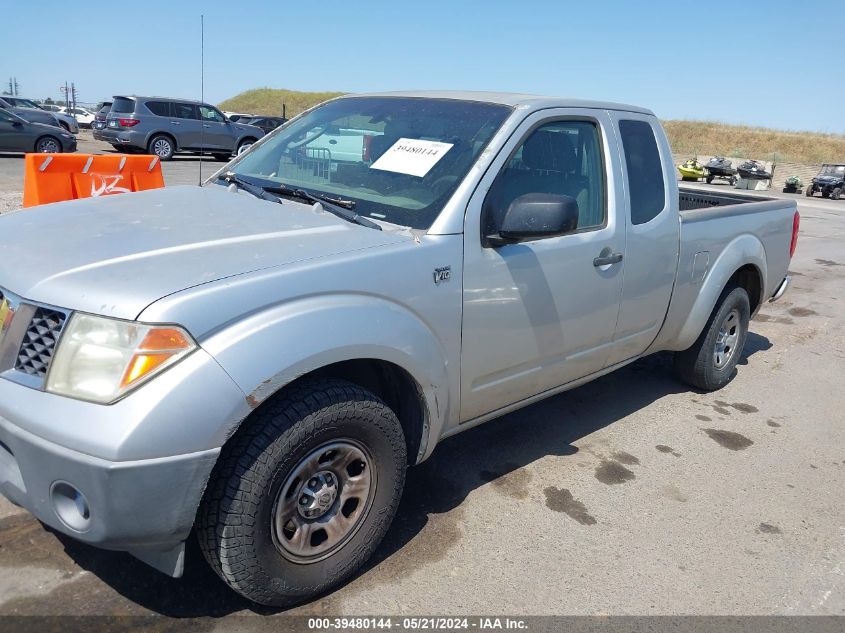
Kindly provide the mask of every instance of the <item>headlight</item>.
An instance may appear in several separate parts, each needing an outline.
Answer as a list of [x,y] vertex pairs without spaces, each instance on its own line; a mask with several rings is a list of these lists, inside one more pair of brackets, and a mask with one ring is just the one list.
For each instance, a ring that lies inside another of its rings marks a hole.
[[110,403],[172,365],[197,348],[196,344],[187,332],[181,328],[169,325],[157,326],[76,313],[71,318],[64,331],[52,361],[45,390],[53,393],[101,403]]

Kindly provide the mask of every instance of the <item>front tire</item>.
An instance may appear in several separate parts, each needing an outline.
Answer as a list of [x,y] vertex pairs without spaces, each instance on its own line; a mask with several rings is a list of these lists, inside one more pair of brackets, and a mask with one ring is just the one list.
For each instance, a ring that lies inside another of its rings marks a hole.
[[256,142],[255,139],[247,138],[240,142],[236,150],[236,156],[240,156],[241,154],[245,152]]
[[702,333],[691,347],[681,352],[676,352],[674,358],[675,370],[683,381],[706,392],[721,389],[733,379],[736,366],[742,353],[747,335],[750,317],[750,300],[745,289],[730,285],[722,294]]
[[355,574],[381,542],[395,514],[404,484],[407,454],[403,431],[395,414],[374,394],[352,383],[334,379],[306,380],[262,405],[227,444],[212,475],[198,514],[197,532],[201,547],[212,568],[231,588],[252,601],[269,606],[289,606],[324,593]]
[[62,153],[63,149],[61,144],[57,138],[50,136],[46,136],[39,138],[35,145],[35,153]]
[[843,188],[837,187],[832,190],[830,198],[834,200],[839,200],[842,194],[842,189]]

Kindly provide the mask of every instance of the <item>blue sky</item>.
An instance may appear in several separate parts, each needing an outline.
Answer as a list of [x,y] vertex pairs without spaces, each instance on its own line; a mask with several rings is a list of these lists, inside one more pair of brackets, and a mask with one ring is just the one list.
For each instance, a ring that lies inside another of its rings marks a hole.
[[457,88],[527,92],[627,102],[650,107],[662,118],[707,119],[791,129],[845,133],[845,86],[841,74],[845,50],[840,11],[834,11],[834,25],[819,17],[839,5],[831,0],[743,2],[596,0],[589,1],[455,2],[310,1],[230,2],[181,0],[79,4],[44,0],[5,3],[0,51],[0,82],[16,75],[23,96],[57,98],[63,81],[75,81],[83,101],[95,102],[120,93],[200,97],[199,14],[205,14],[205,98],[215,103],[249,88],[265,86],[301,90],[371,91],[416,88]]

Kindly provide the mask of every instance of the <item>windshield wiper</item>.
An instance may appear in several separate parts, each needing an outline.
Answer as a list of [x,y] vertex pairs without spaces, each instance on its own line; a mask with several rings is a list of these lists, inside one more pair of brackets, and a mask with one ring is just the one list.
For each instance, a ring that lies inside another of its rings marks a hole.
[[361,216],[352,210],[355,205],[355,201],[338,199],[311,193],[303,189],[298,189],[282,185],[278,186],[273,186],[263,187],[264,191],[281,195],[302,199],[314,203],[319,203],[323,208],[337,216],[350,222],[378,230],[382,230],[381,226],[365,217]]
[[274,202],[280,202],[280,199],[261,187],[248,182],[232,172],[229,172],[220,177],[223,180],[237,186],[241,189],[259,198]]

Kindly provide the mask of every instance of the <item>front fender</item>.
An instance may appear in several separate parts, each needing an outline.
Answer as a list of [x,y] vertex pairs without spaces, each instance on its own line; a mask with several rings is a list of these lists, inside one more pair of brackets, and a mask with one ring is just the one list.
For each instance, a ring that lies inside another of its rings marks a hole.
[[446,354],[433,330],[416,314],[404,306],[383,298],[362,294],[330,294],[314,296],[280,304],[251,316],[215,333],[203,342],[203,348],[212,355],[246,395],[247,404],[254,409],[281,388],[308,373],[337,362],[360,359],[372,359],[390,362],[404,369],[419,385],[425,400],[429,436],[436,437],[443,425],[449,408],[449,393],[446,366]]
[[[663,331],[649,351],[667,350],[680,351],[689,348],[702,332],[721,294],[731,277],[743,266],[753,265],[760,275],[761,291],[767,288],[766,273],[767,269],[765,248],[758,238],[750,234],[744,234],[737,237],[725,246],[712,263],[701,281],[695,282],[694,260],[696,254],[690,250],[682,255],[675,289]],[[763,302],[757,297],[758,306]]]

